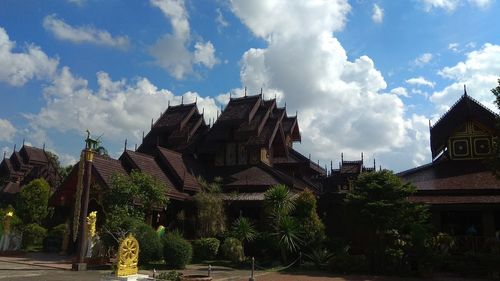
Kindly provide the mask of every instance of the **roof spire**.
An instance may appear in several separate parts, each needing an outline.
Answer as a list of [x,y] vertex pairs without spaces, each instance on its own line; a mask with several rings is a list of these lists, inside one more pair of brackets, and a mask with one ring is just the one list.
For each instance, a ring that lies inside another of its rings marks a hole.
[[247,88],[245,85],[245,88],[244,97],[247,97]]
[[142,132],[142,140],[144,140],[144,139],[145,134],[143,130]]
[[181,96],[181,105],[183,105],[183,96]]
[[285,108],[285,110],[287,105],[285,101],[284,108]]
[[261,86],[260,90],[260,94],[263,95],[263,90]]
[[344,162],[343,157],[343,151],[341,154],[341,158],[342,164]]
[[167,110],[170,106],[170,100],[168,100],[168,107]]
[[428,122],[429,130],[430,132],[431,126],[431,121],[429,118]]
[[14,144],[13,152],[16,152],[16,144]]
[[7,158],[6,157],[6,151],[4,151],[3,154],[3,159]]
[[375,171],[376,168],[376,161],[374,157],[373,162],[373,167]]
[[309,152],[309,161],[311,158],[311,154]]
[[464,96],[467,96],[466,84],[464,84]]
[[45,141],[43,144],[43,151],[45,151]]
[[230,91],[229,95],[230,93],[230,101],[232,98],[232,92]]
[[137,151],[137,143],[135,143],[135,147],[134,151]]
[[333,161],[331,159],[331,164],[330,167],[331,165],[331,170],[333,170]]
[[202,109],[202,115],[204,115],[204,106]]
[[151,130],[153,127],[153,117],[151,120]]
[[23,147],[25,144],[25,138],[23,138]]
[[195,96],[195,103],[197,103],[197,96]]
[[124,146],[124,153],[127,149],[127,139],[125,139]]
[[364,157],[363,152],[361,152],[361,159],[363,163]]

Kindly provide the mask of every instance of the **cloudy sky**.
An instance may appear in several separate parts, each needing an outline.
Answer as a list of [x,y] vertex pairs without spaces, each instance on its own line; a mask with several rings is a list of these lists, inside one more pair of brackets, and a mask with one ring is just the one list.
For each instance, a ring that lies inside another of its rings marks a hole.
[[307,1],[267,0],[225,0],[199,1],[187,0],[113,1],[95,0],[38,1],[1,0],[0,8],[0,149],[10,154],[15,143],[19,147],[23,139],[29,144],[46,147],[59,154],[64,164],[72,163],[84,145],[85,129],[90,129],[94,135],[102,135],[103,143],[114,157],[119,155],[126,137],[130,148],[140,141],[143,131],[148,131],[152,119],[156,120],[167,105],[197,100],[207,119],[215,117],[217,110],[228,101],[229,95],[238,96],[247,86],[249,94],[259,94],[261,87],[266,99],[277,97],[281,106],[286,105],[290,115],[298,113],[302,142],[297,149],[323,165],[338,162],[342,151],[347,159],[358,159],[362,151],[370,164],[373,158],[384,167],[399,171],[430,162],[428,121],[435,122],[463,93],[463,84],[467,85],[468,94],[493,109],[491,91],[500,75],[500,30],[497,23],[500,1],[490,0],[350,0],[311,0]]

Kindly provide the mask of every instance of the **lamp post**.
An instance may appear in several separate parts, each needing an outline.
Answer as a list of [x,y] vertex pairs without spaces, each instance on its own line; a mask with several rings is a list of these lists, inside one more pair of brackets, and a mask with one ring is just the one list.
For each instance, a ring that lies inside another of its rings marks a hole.
[[93,158],[92,140],[88,137],[86,141],[87,145],[84,151],[85,166],[84,167],[84,178],[82,194],[81,203],[81,207],[79,220],[77,252],[77,258],[76,262],[72,264],[72,269],[76,271],[82,271],[87,270],[87,265],[84,260],[87,247],[87,241],[86,237],[87,231],[87,224],[86,220],[87,216],[89,199],[90,188],[91,178],[91,173]]

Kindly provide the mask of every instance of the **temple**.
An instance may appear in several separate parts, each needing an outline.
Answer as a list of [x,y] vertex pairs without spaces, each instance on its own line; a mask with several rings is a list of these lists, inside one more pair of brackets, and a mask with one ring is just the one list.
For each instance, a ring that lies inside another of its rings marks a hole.
[[5,154],[0,166],[0,200],[3,202],[12,204],[15,197],[21,190],[23,186],[27,184],[34,179],[43,178],[48,182],[53,192],[57,188],[62,181],[55,164],[50,157],[48,153],[43,149],[32,147],[24,144],[19,151],[14,150],[11,156],[8,159]]
[[417,191],[415,195],[408,198],[414,202],[428,203],[431,207],[433,224],[437,230],[455,235],[462,235],[473,232],[481,236],[494,236],[496,231],[500,231],[500,180],[496,178],[489,166],[489,160],[494,151],[493,142],[498,135],[497,122],[498,115],[491,111],[465,93],[430,129],[430,145],[432,157],[431,163],[398,173],[404,181],[411,182],[416,186]]
[[[271,185],[284,184],[297,192],[307,188],[318,194],[322,186],[316,179],[326,174],[325,170],[295,150],[292,145],[301,139],[297,116],[289,116],[284,108],[278,107],[275,99],[264,100],[261,94],[260,95],[232,98],[213,124],[206,124],[203,112],[199,112],[196,103],[169,106],[156,122],[152,122],[151,129],[143,138],[142,142],[136,150],[125,149],[118,159],[100,155],[96,155],[93,160],[89,211],[100,210],[100,190],[111,187],[110,177],[116,173],[127,175],[133,170],[138,170],[153,176],[167,187],[165,191],[170,199],[168,210],[155,210],[149,217],[150,223],[168,225],[174,221],[180,211],[192,212],[192,196],[202,190],[198,178],[202,178],[210,182],[216,179],[222,179],[222,187],[226,200],[231,202],[230,216],[242,214],[249,217],[258,218],[262,215],[261,203],[264,198],[264,193]],[[73,204],[78,172],[76,167],[50,200],[52,204],[63,210],[69,210]]]

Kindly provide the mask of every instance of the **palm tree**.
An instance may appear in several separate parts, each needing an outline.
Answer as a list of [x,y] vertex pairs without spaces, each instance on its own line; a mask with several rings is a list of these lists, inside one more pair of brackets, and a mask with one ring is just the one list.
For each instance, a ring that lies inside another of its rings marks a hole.
[[239,217],[233,222],[232,229],[234,237],[239,239],[240,241],[245,242],[250,242],[254,240],[256,236],[256,233],[255,228],[253,224],[248,218],[244,217]]
[[295,207],[295,203],[293,194],[289,190],[285,185],[279,184],[281,185],[276,185],[267,190],[264,195],[265,203],[266,207],[270,213],[270,218],[276,222],[280,221],[281,217],[288,215]]

